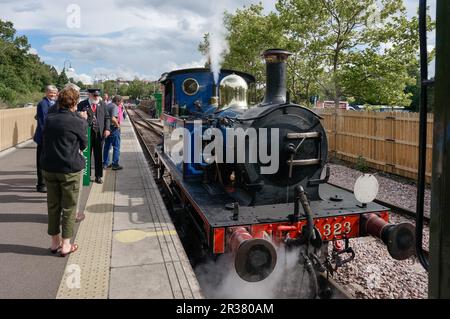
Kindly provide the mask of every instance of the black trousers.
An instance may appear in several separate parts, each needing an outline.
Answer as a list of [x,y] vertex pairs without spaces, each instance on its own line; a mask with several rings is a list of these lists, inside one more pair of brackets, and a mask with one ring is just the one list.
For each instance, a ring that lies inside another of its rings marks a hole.
[[42,150],[42,145],[38,145],[37,147],[36,156],[36,160],[37,178],[37,187],[41,187],[45,185],[45,182],[42,173],[41,164],[40,166],[40,161]]
[[[91,146],[91,160],[93,159],[95,164],[95,176],[96,178],[101,177],[103,177],[103,164],[102,166],[103,159],[102,155],[103,145],[103,140],[102,135],[98,132],[93,131],[95,130],[91,130],[91,140],[90,138]],[[93,157],[92,156],[93,153]]]

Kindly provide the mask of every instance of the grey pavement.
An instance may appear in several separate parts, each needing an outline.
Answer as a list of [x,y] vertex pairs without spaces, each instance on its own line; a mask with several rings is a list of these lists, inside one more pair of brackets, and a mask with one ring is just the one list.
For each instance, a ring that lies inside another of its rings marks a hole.
[[[66,263],[66,259],[52,256],[48,249],[50,245],[50,238],[47,234],[47,217],[46,194],[37,193],[35,189],[36,181],[35,160],[36,144],[27,142],[24,147],[17,148],[0,154],[0,299],[19,298],[55,298]],[[86,203],[89,188],[83,188],[81,202]]]
[[116,184],[115,188],[113,234],[111,258],[111,268],[109,298],[202,298],[199,285],[185,252],[176,232],[140,146],[128,120],[122,126],[121,164],[125,169],[116,173]]
[[[89,226],[103,226],[103,232],[112,237],[112,248],[109,243],[107,248],[103,247],[102,252],[107,253],[105,265],[94,262],[93,269],[106,267],[106,277],[100,280],[107,289],[104,298],[203,298],[199,285],[158,189],[142,150],[133,131],[131,124],[127,121],[122,126],[123,131],[121,153],[121,160],[124,170],[114,173],[112,183],[104,183],[113,186],[106,190],[98,185],[83,189],[79,211],[86,208],[87,216],[74,241],[80,241],[88,235],[94,235],[92,245],[98,240],[102,241],[105,236],[97,236],[91,232],[97,228]],[[76,258],[86,262],[90,257],[89,245],[82,246],[79,252],[67,258],[59,258],[49,253],[50,238],[47,234],[47,218],[46,195],[35,192],[36,177],[35,166],[35,156],[36,148],[34,143],[29,143],[0,155],[0,299],[13,298],[48,298],[65,297],[64,293],[59,294],[58,290],[64,282],[64,272],[71,258]],[[106,226],[94,212],[98,209],[112,215],[111,225]],[[103,295],[85,295],[79,297],[103,298]],[[86,286],[86,293],[94,291]]]

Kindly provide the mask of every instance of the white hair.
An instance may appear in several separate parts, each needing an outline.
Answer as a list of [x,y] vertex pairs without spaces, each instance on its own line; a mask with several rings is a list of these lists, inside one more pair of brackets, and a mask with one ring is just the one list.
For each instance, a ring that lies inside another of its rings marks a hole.
[[47,86],[46,87],[46,92],[57,91],[58,91],[57,87],[54,85],[49,85]]
[[80,87],[73,83],[67,83],[65,86],[65,88],[68,88],[69,87],[74,89],[78,91],[78,92],[80,91]]

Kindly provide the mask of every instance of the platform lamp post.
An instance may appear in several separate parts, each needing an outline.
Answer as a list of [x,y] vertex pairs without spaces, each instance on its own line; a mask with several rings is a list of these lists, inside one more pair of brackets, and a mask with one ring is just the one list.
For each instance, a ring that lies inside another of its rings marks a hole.
[[[67,59],[64,62],[63,71],[64,73],[67,69],[68,72],[72,72],[73,74],[75,71],[73,67],[72,69],[71,61]],[[70,77],[68,75],[69,83],[71,83]],[[68,67],[65,66],[68,64]],[[67,74],[66,75],[67,77]]]

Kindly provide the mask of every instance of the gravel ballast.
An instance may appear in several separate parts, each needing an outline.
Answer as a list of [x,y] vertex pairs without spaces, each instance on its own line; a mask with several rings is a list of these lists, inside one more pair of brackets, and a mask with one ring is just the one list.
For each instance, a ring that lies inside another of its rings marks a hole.
[[[346,289],[356,298],[367,299],[408,299],[427,298],[428,290],[428,274],[418,262],[416,256],[403,261],[394,260],[389,254],[384,244],[378,239],[371,237],[350,239],[350,246],[354,249],[356,256],[354,260],[340,268],[333,278]],[[386,202],[415,211],[416,195],[417,190],[415,184],[408,181],[394,179],[381,175],[377,175],[380,187],[377,198]],[[339,186],[352,189],[357,178],[363,174],[359,171],[339,164],[330,164],[331,171],[330,182]],[[399,215],[394,213],[389,217],[392,223],[410,222],[414,225],[414,220],[409,217]],[[429,216],[431,194],[430,190],[426,188],[425,197],[425,214]],[[429,239],[429,227],[425,226],[424,233],[424,246],[427,250]]]

